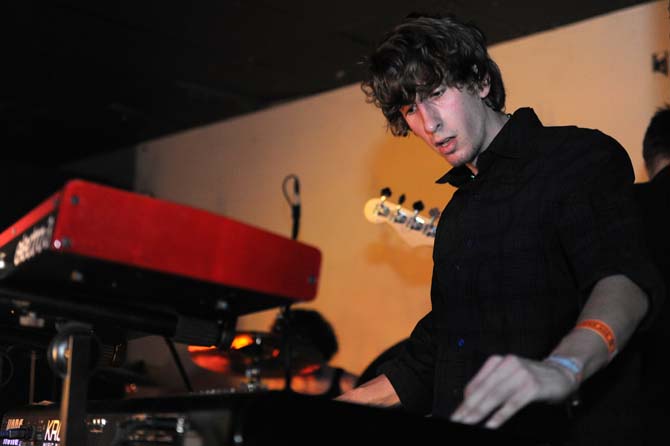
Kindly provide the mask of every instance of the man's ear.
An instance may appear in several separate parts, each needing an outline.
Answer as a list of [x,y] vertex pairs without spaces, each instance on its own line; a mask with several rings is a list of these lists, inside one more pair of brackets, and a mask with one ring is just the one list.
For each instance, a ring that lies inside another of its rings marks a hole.
[[490,78],[489,74],[486,74],[484,78],[479,85],[479,95],[481,99],[483,99],[487,97],[490,92],[491,85]]

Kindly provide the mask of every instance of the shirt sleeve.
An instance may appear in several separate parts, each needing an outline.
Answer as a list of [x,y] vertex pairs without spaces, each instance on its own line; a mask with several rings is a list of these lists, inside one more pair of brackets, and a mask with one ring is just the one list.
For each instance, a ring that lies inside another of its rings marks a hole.
[[387,362],[380,367],[380,372],[384,374],[390,381],[400,400],[403,407],[409,411],[424,415],[430,413],[432,408],[433,392],[434,367],[436,355],[436,349],[434,340],[432,311],[430,312],[419,321],[405,344],[405,346],[394,360]]
[[[580,290],[586,297],[598,280],[611,275],[623,274],[643,289],[649,298],[650,309],[642,324],[645,328],[653,318],[664,299],[665,289],[659,273],[653,263],[645,245],[641,222],[634,199],[633,190],[634,173],[630,159],[624,149],[613,139],[599,132],[593,132],[586,145],[578,145],[567,165],[560,185],[563,189],[557,215],[559,237]],[[561,156],[571,156],[569,150]]]

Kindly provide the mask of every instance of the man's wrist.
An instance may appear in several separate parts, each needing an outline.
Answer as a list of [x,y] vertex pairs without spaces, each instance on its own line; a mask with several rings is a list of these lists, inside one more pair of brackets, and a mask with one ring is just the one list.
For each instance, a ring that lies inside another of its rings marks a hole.
[[553,354],[544,359],[545,363],[553,366],[561,371],[568,376],[575,385],[579,385],[582,381],[584,365],[580,360],[574,357],[570,357]]

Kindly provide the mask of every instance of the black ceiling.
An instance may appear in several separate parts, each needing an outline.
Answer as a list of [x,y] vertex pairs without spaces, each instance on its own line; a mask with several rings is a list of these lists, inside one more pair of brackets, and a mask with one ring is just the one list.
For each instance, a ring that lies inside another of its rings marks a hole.
[[0,135],[4,160],[28,161],[40,165],[60,164],[128,146],[162,135],[265,108],[271,105],[359,82],[361,74],[360,60],[384,32],[410,11],[450,12],[475,21],[486,33],[491,44],[545,30],[644,2],[639,0],[568,0],[547,2],[535,0],[414,0],[347,0],[336,2],[254,0],[196,0],[192,1],[142,0],[93,1],[89,0],[20,0],[2,2],[0,97]]

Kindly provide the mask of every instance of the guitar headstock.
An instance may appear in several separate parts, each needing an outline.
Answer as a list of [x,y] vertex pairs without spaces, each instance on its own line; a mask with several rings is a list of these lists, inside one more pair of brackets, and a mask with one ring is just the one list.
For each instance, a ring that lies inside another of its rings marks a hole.
[[391,192],[389,188],[383,188],[379,198],[374,198],[367,201],[364,207],[364,214],[367,220],[374,224],[385,223],[389,224],[404,241],[409,245],[413,247],[424,246],[433,246],[436,228],[440,214],[439,209],[435,208],[430,209],[428,218],[420,214],[424,207],[421,201],[414,202],[411,210],[401,207],[405,199],[404,195],[400,196],[397,204],[387,200],[391,196]]

